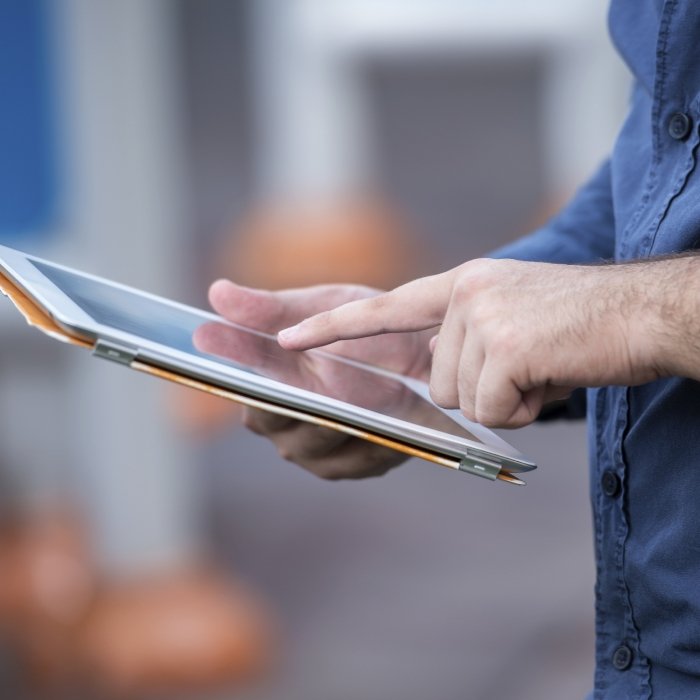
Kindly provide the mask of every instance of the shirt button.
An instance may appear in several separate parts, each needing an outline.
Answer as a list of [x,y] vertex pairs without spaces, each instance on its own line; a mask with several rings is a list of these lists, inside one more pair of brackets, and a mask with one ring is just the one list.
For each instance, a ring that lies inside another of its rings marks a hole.
[[632,650],[628,646],[623,644],[616,649],[612,657],[613,667],[619,671],[625,671],[631,666],[633,655]]
[[687,114],[679,112],[673,114],[670,118],[668,124],[668,132],[671,137],[676,140],[683,140],[689,135],[691,128],[691,119]]
[[602,488],[605,495],[612,498],[616,496],[620,489],[620,479],[614,471],[610,470],[603,471],[601,482]]

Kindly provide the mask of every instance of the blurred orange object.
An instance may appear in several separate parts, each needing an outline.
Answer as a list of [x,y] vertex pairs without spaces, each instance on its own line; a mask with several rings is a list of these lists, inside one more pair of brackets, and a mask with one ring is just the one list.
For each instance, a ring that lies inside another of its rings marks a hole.
[[16,646],[32,685],[36,687],[56,687],[68,682],[74,671],[73,636],[93,601],[97,584],[95,570],[84,528],[79,518],[65,510],[4,521],[0,528],[0,623],[9,642]]
[[79,621],[92,599],[96,584],[93,565],[83,527],[77,516],[60,512],[5,523],[0,530],[0,619],[20,623],[36,617],[49,618],[60,624],[71,625]]
[[103,592],[82,626],[79,637],[80,668],[88,687],[95,687],[120,698],[150,692],[171,693],[188,690],[200,690],[225,683],[243,684],[256,678],[270,664],[273,635],[271,623],[261,604],[242,586],[225,581],[213,572],[201,570],[167,578],[123,584]]
[[[244,285],[268,289],[278,289],[328,283],[357,283],[379,288],[390,288],[414,277],[424,269],[426,256],[406,230],[398,215],[376,197],[328,202],[266,204],[257,208],[233,229],[222,250],[217,251],[212,269],[212,278],[226,277]],[[240,409],[235,404],[206,394],[173,387],[171,391],[171,411],[182,428],[206,435],[218,429],[228,428],[240,416]]]
[[95,689],[120,698],[156,690],[171,691],[196,690],[223,683],[243,684],[258,675],[271,660],[273,643],[272,624],[261,603],[241,585],[234,584],[216,570],[195,566],[157,579],[100,586],[83,525],[78,517],[61,512],[0,524],[0,628],[4,637],[16,650],[29,687],[62,692],[80,686],[82,698]]
[[207,438],[217,431],[229,429],[237,423],[242,413],[242,407],[231,401],[184,386],[172,384],[167,387],[167,395],[168,412],[179,428],[199,438]]
[[229,277],[242,284],[271,289],[337,282],[359,283],[380,288],[388,288],[410,279],[417,270],[422,256],[397,214],[378,199],[367,198],[332,202],[271,204],[257,208],[236,228],[223,255],[218,258],[215,270],[217,276]]

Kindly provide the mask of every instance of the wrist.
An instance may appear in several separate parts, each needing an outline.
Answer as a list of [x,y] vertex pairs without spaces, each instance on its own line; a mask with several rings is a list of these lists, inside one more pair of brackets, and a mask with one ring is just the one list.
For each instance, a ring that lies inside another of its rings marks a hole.
[[687,255],[651,261],[644,264],[629,266],[639,268],[638,282],[635,286],[637,302],[630,317],[630,343],[640,364],[651,370],[656,377],[669,376],[680,376],[698,379],[700,367],[697,350],[700,339],[700,256]]

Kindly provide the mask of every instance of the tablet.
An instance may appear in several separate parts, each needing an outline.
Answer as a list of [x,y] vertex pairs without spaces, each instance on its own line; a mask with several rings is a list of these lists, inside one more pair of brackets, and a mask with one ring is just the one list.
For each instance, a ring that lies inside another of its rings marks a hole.
[[46,315],[69,336],[88,342],[96,356],[163,376],[240,400],[244,403],[340,429],[348,433],[387,444],[453,468],[493,480],[523,483],[515,474],[535,469],[536,465],[493,432],[466,419],[459,411],[442,409],[431,401],[427,383],[322,350],[295,352],[282,349],[273,335],[236,325],[208,311],[197,309],[11,249],[0,245],[0,270]]

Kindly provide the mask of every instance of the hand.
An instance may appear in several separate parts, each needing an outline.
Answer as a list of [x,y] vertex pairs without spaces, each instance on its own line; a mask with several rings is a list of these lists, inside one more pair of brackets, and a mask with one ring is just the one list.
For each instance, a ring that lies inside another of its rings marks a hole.
[[646,344],[643,320],[650,274],[640,265],[573,266],[498,260],[475,260],[438,275],[419,279],[379,296],[352,302],[318,314],[278,334],[279,344],[288,349],[306,349],[342,340],[385,333],[436,329],[430,385],[432,398],[443,408],[459,408],[468,419],[493,427],[519,427],[534,421],[545,402],[565,397],[575,387],[614,384],[638,384],[655,379],[660,375]]
[[[258,410],[245,409],[244,422],[252,430],[271,439],[282,457],[295,462],[321,477],[330,479],[357,478],[381,475],[404,460],[404,456],[395,452],[329,429],[322,428]],[[218,313],[232,322],[270,333],[315,313],[333,308],[343,303],[376,295],[377,291],[365,287],[346,285],[327,285],[301,289],[272,292],[241,287],[224,280],[212,284],[209,301]],[[367,339],[337,343],[328,348],[332,352],[418,378],[427,378],[430,364],[429,336],[417,332],[378,339]],[[265,372],[265,356],[272,349],[257,347],[254,336],[245,336],[221,324],[212,323],[201,327],[195,334],[194,342],[199,349],[255,365],[262,363]],[[266,373],[291,383],[304,383],[313,390],[315,382],[323,383],[325,393],[337,394],[348,389],[347,373],[337,376],[336,363],[323,362],[323,358],[314,359],[312,367],[310,359],[300,355],[297,363],[277,357],[269,366],[271,371]],[[352,396],[356,402],[362,403],[361,397]]]

